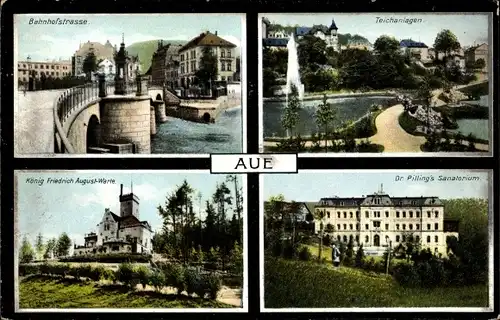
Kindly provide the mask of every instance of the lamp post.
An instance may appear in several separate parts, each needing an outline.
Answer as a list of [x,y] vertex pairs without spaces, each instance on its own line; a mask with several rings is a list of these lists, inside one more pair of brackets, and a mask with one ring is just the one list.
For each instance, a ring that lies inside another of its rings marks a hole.
[[389,237],[389,236],[386,235],[385,239],[389,246],[388,255],[387,254],[386,270],[386,274],[390,273],[389,272],[389,267],[390,257],[392,249],[392,242]]
[[31,59],[30,55],[27,56],[28,72],[28,85],[27,83],[28,88],[27,89],[25,84],[24,89],[25,94],[27,90],[32,90],[31,88],[32,86],[31,81]]

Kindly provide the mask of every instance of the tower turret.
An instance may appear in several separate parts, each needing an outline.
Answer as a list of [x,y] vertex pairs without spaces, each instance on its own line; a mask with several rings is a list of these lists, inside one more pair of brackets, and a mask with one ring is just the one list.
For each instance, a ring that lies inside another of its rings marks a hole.
[[119,198],[120,204],[120,216],[123,217],[130,216],[132,215],[139,219],[139,199],[134,193],[133,195],[132,186],[131,187],[131,191],[127,194],[123,194],[123,184],[120,184],[120,194]]

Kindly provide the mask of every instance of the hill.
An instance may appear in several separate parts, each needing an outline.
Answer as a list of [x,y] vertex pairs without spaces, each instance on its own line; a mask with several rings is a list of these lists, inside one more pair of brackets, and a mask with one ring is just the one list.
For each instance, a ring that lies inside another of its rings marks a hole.
[[[138,55],[140,60],[142,73],[147,72],[151,64],[152,56],[158,47],[158,41],[162,39],[153,40],[138,42],[132,44],[126,47],[126,49],[130,55]],[[181,40],[163,40],[163,43],[180,44],[184,44],[188,41]]]

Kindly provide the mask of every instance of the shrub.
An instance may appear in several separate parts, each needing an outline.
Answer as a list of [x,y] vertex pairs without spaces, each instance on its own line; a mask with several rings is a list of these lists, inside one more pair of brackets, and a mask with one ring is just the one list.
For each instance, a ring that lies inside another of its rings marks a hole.
[[155,270],[150,274],[149,279],[149,283],[154,287],[157,292],[161,291],[162,287],[165,286],[166,282],[166,278],[164,272],[160,270]]
[[173,287],[177,289],[177,294],[181,294],[185,289],[184,268],[179,264],[168,264],[166,268],[162,271],[165,272],[166,280],[167,285]]
[[312,256],[311,252],[310,251],[307,247],[302,247],[302,248],[299,252],[298,258],[303,261],[307,261],[311,260]]
[[202,277],[198,271],[196,269],[192,268],[187,268],[186,267],[184,276],[185,280],[186,288],[186,292],[190,295],[194,293],[198,295],[203,298],[205,294],[204,282]]
[[217,297],[218,293],[221,289],[221,281],[219,276],[214,273],[209,274],[205,275],[206,287],[206,288],[208,292],[208,297],[211,299],[215,300]]
[[114,284],[117,281],[116,274],[113,270],[105,268],[103,271],[102,275],[102,279],[104,280],[108,280],[113,282]]
[[19,276],[23,276],[36,274],[40,274],[40,267],[39,265],[25,264],[20,264],[19,267]]
[[231,251],[231,271],[236,274],[241,275],[239,274],[243,274],[243,263],[242,248],[239,244],[235,242],[233,249]]
[[149,283],[150,275],[151,272],[150,269],[144,266],[138,266],[133,270],[135,274],[138,281],[138,282],[143,286],[144,290]]
[[89,278],[94,281],[100,281],[100,280],[105,278],[106,268],[102,266],[91,266],[91,267],[88,273],[88,278]]
[[64,262],[90,262],[113,263],[138,262],[146,263],[151,261],[152,255],[148,254],[119,253],[112,253],[110,254],[84,255],[82,256],[73,256],[59,259],[59,261]]
[[60,276],[61,278],[65,278],[66,275],[69,275],[69,272],[71,268],[70,265],[65,263],[66,264],[53,264],[51,268],[52,274]]
[[82,277],[92,279],[93,274],[92,273],[92,266],[88,264],[84,264],[86,265],[81,265],[79,268],[79,276]]
[[74,266],[76,267],[70,267],[68,271],[68,274],[76,279],[79,279],[81,275],[80,270],[81,272],[81,268],[78,266]]
[[116,274],[117,276],[117,280],[121,282],[127,286],[132,288],[137,282],[136,283],[137,278],[135,277],[134,270],[133,266],[129,263],[121,263],[119,267]]
[[394,270],[394,278],[403,286],[412,287],[416,287],[420,285],[420,279],[419,275],[416,271],[416,270],[412,265],[406,264],[401,264],[397,266],[396,266]]

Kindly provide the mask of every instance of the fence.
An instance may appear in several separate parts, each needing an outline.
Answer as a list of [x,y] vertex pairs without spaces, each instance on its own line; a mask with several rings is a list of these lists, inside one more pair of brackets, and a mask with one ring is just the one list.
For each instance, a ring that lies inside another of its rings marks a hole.
[[97,101],[101,98],[111,95],[127,95],[135,93],[139,95],[147,94],[147,85],[142,77],[139,76],[135,81],[106,81],[104,76],[101,75],[98,82],[94,82],[70,88],[66,90],[55,100],[54,109],[55,135],[55,144],[57,147],[58,137],[61,141],[61,149],[56,149],[56,153],[75,153],[74,149],[69,140],[63,127],[64,122],[68,120],[77,111]]

